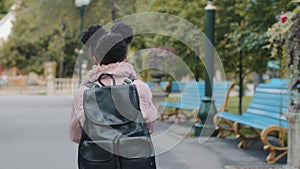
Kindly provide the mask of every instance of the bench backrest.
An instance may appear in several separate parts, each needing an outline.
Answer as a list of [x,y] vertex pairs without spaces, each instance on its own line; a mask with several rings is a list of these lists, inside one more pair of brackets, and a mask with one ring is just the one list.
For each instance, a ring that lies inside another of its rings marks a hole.
[[184,82],[172,81],[171,84],[171,92],[179,92],[184,91],[182,90],[186,87],[184,86],[189,82]]
[[203,91],[201,89],[203,88],[200,86],[204,86],[204,82],[187,82],[185,86],[182,93],[181,92],[181,97],[179,102],[177,103],[184,105],[186,107],[196,108],[196,107],[200,106],[201,102],[201,98],[203,97]]
[[[171,92],[173,92],[177,93],[183,91],[183,90],[185,86],[188,82],[183,82],[171,81]],[[160,82],[160,86],[163,90],[168,82],[167,81],[164,81]]]
[[144,82],[150,87],[148,88],[152,88],[153,86],[153,82]]
[[267,83],[265,84],[259,84],[256,89],[254,93],[254,95],[248,108],[244,114],[246,115],[255,116],[261,117],[261,120],[286,120],[282,113],[288,111],[289,100],[288,93],[288,88],[287,84],[283,83]]
[[226,98],[227,94],[227,92],[231,84],[231,82],[214,82],[213,87],[213,98],[215,101],[216,108],[220,108],[221,107],[223,103]]
[[269,83],[266,84],[287,84],[287,79],[277,78],[272,78]]
[[[171,92],[176,92],[174,93],[178,92],[176,93],[183,91],[186,84],[191,82],[183,82],[171,81]],[[160,84],[161,89],[164,89],[167,83],[167,81],[161,81]],[[145,82],[151,89],[153,86],[153,82]]]
[[[196,107],[200,106],[200,105],[202,101],[201,99],[205,96],[205,84],[202,80],[201,82],[192,82],[186,83],[186,84],[182,93],[182,95],[180,101],[177,103],[180,103],[186,106]],[[232,82],[214,82],[213,85],[213,99],[215,100],[215,104],[217,108],[220,108],[225,100],[228,89],[231,83]]]

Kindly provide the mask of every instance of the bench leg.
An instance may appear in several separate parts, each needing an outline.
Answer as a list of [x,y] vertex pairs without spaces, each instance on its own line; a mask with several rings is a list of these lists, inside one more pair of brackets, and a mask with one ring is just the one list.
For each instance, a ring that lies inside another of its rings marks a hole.
[[[266,161],[269,163],[274,163],[276,162],[286,155],[288,151],[287,144],[287,137],[288,129],[277,126],[270,126],[262,131],[260,136],[262,141],[264,144],[264,150],[269,150],[270,152],[268,156],[266,157]],[[268,138],[272,133],[274,138],[274,133],[276,138],[277,139],[279,144],[278,145],[274,145],[269,142]],[[280,152],[278,155],[276,154],[279,152]]]
[[194,119],[194,123],[199,123],[201,121],[200,118],[196,117],[198,116],[199,108],[198,106],[197,108],[195,108],[192,112],[192,114]]
[[188,115],[188,114],[181,110],[181,112],[180,112],[184,117],[186,120],[189,120],[194,117],[192,115]]
[[175,121],[176,124],[180,124],[181,122],[179,115],[182,114],[184,116],[185,120],[188,120],[192,118],[192,116],[190,116],[183,111],[182,109],[175,108],[174,107],[173,112],[176,118]]
[[[240,125],[240,124],[236,122],[233,124],[233,128],[236,134],[236,137],[241,140],[239,144],[238,143],[238,148],[242,149],[250,147],[252,145],[259,140],[260,140],[260,131],[254,128],[246,126]],[[251,132],[251,135],[241,132],[241,130],[243,130],[246,129]]]
[[172,109],[172,113],[169,112],[161,109],[163,108],[160,106],[159,108],[159,112],[163,112],[160,114],[160,116],[159,120],[162,121],[166,120],[164,119],[169,119],[170,116],[175,115],[175,123],[178,124],[180,123],[179,113],[180,109],[176,108],[174,108]]
[[173,113],[175,116],[175,123],[178,124],[180,123],[179,112],[180,109],[176,108],[173,108]]
[[164,121],[164,119],[165,107],[161,106],[158,106],[158,112],[160,115],[159,121],[160,119],[160,121]]
[[160,121],[164,121],[165,119],[169,119],[170,116],[174,115],[174,113],[169,113],[171,112],[166,111],[166,107],[162,106],[160,106],[158,107],[158,111],[160,114],[160,118],[159,119]]
[[233,127],[233,123],[231,121],[221,118],[220,118],[215,115],[213,121],[214,119],[215,129],[219,131],[218,136],[217,134],[217,138],[221,139],[231,135],[234,133]]
[[164,121],[165,119],[165,114],[170,114],[166,111],[166,107],[162,106],[159,106],[158,109],[158,113],[160,113],[160,118],[159,119],[160,121]]
[[159,112],[163,112],[160,115],[160,121],[164,121],[165,119],[169,119],[170,116],[174,115],[175,117],[175,122],[176,124],[180,124],[181,121],[179,115],[182,114],[186,120],[188,120],[192,118],[192,116],[190,116],[181,110],[182,109],[177,108],[173,108],[171,113],[167,111],[163,110],[162,109],[161,105],[159,108]]

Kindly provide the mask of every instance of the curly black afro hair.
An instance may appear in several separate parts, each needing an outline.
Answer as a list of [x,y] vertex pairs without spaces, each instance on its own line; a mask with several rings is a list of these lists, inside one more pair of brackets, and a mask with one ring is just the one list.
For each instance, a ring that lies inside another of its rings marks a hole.
[[94,52],[95,54],[95,56],[100,63],[102,66],[102,64],[106,65],[112,63],[120,62],[124,60],[126,58],[127,50],[127,44],[123,38],[120,34],[113,33],[109,33],[100,38],[97,44]]
[[121,22],[117,23],[115,23],[111,28],[111,32],[114,33],[121,34],[123,36],[124,40],[127,44],[131,43],[131,42],[133,38],[133,31],[132,27],[128,25]]
[[[96,31],[98,35],[99,34],[105,34],[107,33],[103,27],[102,25],[96,24],[94,25],[89,26],[89,28],[83,32],[81,38],[81,42],[84,44],[88,43],[87,42],[91,37],[91,36],[95,34]],[[97,37],[100,38],[100,37],[101,36]]]

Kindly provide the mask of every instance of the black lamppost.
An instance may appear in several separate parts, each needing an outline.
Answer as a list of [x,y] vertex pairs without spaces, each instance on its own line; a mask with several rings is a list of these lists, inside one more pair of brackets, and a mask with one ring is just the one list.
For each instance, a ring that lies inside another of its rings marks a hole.
[[[205,96],[202,100],[202,104],[201,105],[197,116],[201,120],[200,123],[195,123],[195,127],[199,129],[195,131],[195,135],[198,136],[200,132],[203,128],[205,121],[207,121],[207,128],[212,131],[214,130],[213,121],[213,119],[207,119],[208,115],[209,114],[215,114],[216,112],[216,107],[213,99],[212,98],[213,85],[214,63],[214,56],[215,54],[212,45],[214,45],[215,23],[215,14],[216,8],[213,4],[213,0],[208,0],[207,5],[205,8],[206,13],[205,32],[206,35],[210,42],[204,42],[206,43],[205,50],[205,69]],[[211,133],[206,133],[209,134]]]
[[[80,16],[80,37],[83,31],[83,18],[86,6],[90,3],[90,0],[75,0],[75,6],[78,8]],[[82,75],[82,57],[83,53],[82,48],[79,52],[79,64],[80,62],[79,67],[79,83],[81,83]],[[81,49],[83,45],[81,42]]]

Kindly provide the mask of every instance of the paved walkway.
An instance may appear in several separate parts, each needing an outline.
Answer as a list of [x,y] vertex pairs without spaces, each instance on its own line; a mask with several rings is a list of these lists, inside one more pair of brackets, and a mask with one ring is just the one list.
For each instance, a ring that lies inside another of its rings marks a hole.
[[[1,120],[0,127],[0,160],[0,169],[76,169],[77,151],[77,145],[71,142],[68,137],[68,126],[71,107],[71,96],[50,97],[46,96],[0,96],[0,116]],[[280,164],[274,165],[270,165],[265,162],[266,152],[263,151],[261,143],[258,143],[246,150],[239,150],[237,147],[237,140],[233,138],[221,140],[214,138],[205,139],[201,138],[204,143],[199,143],[199,138],[185,137],[186,133],[193,132],[189,123],[175,126],[173,122],[158,122],[153,138],[157,155],[156,157],[158,169],[235,169],[239,166],[244,166],[244,169],[255,169],[254,166],[265,167],[272,169],[277,168],[284,165],[284,159]]]

